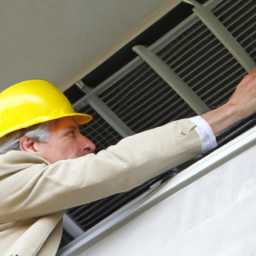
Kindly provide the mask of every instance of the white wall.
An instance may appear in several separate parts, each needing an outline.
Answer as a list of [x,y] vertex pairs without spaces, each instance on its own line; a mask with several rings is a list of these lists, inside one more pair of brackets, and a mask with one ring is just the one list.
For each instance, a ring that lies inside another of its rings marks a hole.
[[151,208],[118,230],[97,243],[79,256],[84,256],[88,255],[93,256],[127,256],[152,256],[158,255],[165,256],[182,256],[186,255],[193,256],[228,256],[255,255],[256,245],[256,206],[255,202],[256,194],[256,164],[255,160],[256,150],[256,146],[254,146],[227,162],[205,176]]
[[0,72],[1,76],[0,91],[15,83],[29,79],[43,79],[48,80],[57,86],[77,72],[141,22],[167,2],[167,0],[80,0],[73,1],[69,0],[2,0],[0,3],[0,33],[1,37],[0,58]]

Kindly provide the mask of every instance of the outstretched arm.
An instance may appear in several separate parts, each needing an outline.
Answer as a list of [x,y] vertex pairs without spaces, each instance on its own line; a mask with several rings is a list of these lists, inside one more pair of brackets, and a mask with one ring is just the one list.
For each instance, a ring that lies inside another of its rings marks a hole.
[[[0,192],[1,205],[0,218],[2,222],[7,222],[44,215],[93,201],[110,195],[128,190],[157,175],[194,157],[200,153],[202,149],[201,141],[196,130],[197,126],[187,120],[181,120],[128,137],[120,141],[117,145],[101,151],[97,155],[89,154],[80,158],[59,161],[49,166],[42,158],[26,152],[12,151],[0,157],[1,163],[0,173],[6,178],[1,179]],[[247,117],[256,111],[256,70],[246,76],[238,86],[232,97],[225,105],[202,116],[212,128],[214,134],[218,134],[229,126]]]

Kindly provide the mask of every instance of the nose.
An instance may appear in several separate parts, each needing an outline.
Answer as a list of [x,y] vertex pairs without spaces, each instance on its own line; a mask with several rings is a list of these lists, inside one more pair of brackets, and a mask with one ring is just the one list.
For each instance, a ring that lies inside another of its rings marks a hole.
[[96,147],[94,143],[90,140],[84,136],[82,135],[83,142],[82,143],[82,150],[85,155],[91,153],[93,153],[95,151]]

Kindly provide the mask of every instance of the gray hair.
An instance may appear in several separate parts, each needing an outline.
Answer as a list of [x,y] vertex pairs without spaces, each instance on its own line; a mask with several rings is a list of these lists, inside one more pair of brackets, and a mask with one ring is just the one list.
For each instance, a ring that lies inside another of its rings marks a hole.
[[19,141],[21,137],[26,136],[27,136],[36,141],[41,142],[46,142],[49,140],[50,136],[50,132],[52,125],[52,121],[48,121],[50,122],[47,122],[32,126],[31,127],[12,132],[12,133],[8,134],[1,138],[0,139],[0,155],[7,153],[8,151],[15,150],[21,150],[20,148]]

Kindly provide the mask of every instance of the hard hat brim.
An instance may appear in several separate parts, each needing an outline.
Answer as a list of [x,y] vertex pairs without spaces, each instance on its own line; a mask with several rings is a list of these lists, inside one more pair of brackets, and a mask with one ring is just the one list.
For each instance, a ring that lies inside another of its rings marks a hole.
[[[77,113],[69,115],[72,116],[77,123],[77,124],[82,125],[87,123],[91,121],[92,120],[92,116],[85,114],[80,113]],[[67,116],[69,116],[68,114]]]

